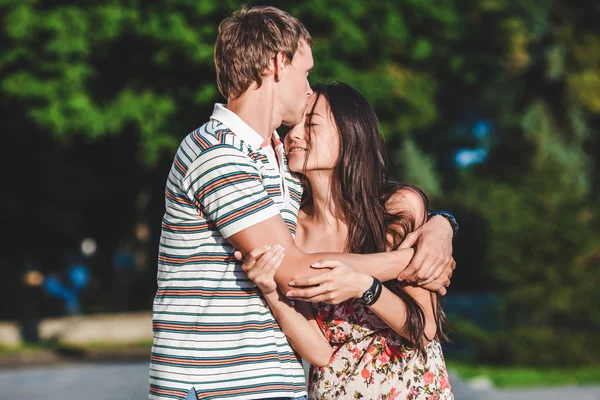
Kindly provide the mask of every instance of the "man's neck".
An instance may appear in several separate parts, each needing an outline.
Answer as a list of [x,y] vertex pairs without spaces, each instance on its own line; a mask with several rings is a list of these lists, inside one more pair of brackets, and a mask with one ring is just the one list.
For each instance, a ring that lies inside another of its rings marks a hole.
[[278,120],[275,112],[275,98],[265,85],[259,89],[255,89],[251,88],[239,97],[233,100],[228,101],[227,108],[236,114],[247,124],[263,138],[265,142],[270,144],[273,132],[281,125],[281,119]]

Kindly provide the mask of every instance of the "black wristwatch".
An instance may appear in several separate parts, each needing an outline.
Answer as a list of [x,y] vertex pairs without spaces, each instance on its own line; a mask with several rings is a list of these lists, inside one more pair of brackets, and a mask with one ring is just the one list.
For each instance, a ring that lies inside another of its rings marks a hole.
[[450,223],[453,233],[453,237],[455,237],[459,229],[459,226],[454,216],[450,211],[441,210],[437,211],[436,211],[429,214],[429,219],[435,216],[439,215],[445,218]]
[[381,282],[376,278],[373,277],[373,283],[370,288],[365,291],[362,296],[361,300],[365,305],[369,306],[373,304],[377,301],[381,294],[383,286]]

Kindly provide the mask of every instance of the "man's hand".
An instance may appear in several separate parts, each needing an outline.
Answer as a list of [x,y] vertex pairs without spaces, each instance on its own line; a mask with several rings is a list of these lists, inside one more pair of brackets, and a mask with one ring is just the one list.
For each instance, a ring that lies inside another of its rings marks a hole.
[[440,216],[435,216],[423,225],[408,235],[399,247],[401,249],[415,247],[415,254],[407,268],[398,276],[398,280],[404,280],[418,284],[419,286],[436,292],[441,295],[446,295],[446,288],[450,283],[450,278],[454,269],[456,264],[452,256],[452,240],[453,232],[451,226],[445,218]]
[[418,286],[430,291],[435,292],[442,296],[443,296],[447,293],[447,289],[451,283],[450,279],[455,268],[457,264],[453,261],[451,264],[446,266],[443,271],[439,278],[431,282],[427,283],[418,283]]
[[305,278],[299,278],[288,284],[295,288],[287,293],[287,297],[293,300],[300,300],[306,302],[324,302],[332,304],[338,304],[351,298],[358,298],[362,296],[364,292],[370,288],[373,283],[373,277],[358,271],[346,264],[338,260],[325,260],[312,265],[313,268],[320,269],[327,271],[319,275]]

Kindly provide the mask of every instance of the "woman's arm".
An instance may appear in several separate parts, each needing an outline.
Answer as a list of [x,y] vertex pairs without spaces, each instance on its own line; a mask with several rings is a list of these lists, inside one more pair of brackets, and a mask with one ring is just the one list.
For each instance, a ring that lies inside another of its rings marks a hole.
[[[389,326],[402,336],[410,340],[415,340],[410,335],[407,324],[407,310],[405,302],[390,290],[384,287],[380,298],[369,308],[374,312]],[[390,197],[386,205],[388,212],[395,214],[403,214],[411,217],[414,221],[413,230],[422,226],[427,219],[427,212],[424,199],[417,191],[409,187],[403,187]],[[413,285],[408,285],[403,288],[406,293],[413,298],[423,311],[425,316],[424,345],[433,340],[437,332],[437,326],[435,318],[435,309],[437,302],[436,294],[426,289]],[[401,231],[402,236],[406,236],[409,232]],[[396,227],[403,230],[403,226]]]
[[[381,294],[378,300],[368,307],[377,315],[391,328],[400,335],[411,341],[416,340],[411,337],[409,328],[407,324],[408,314],[406,303],[398,296],[384,286]],[[435,295],[427,290],[419,287],[413,287],[409,286],[404,289],[414,299],[424,312],[425,318],[425,326],[424,330],[426,338],[422,339],[425,346],[434,338],[437,332],[434,309],[435,302]],[[373,283],[373,277],[355,270],[350,266],[339,260],[327,260],[321,263],[323,268],[328,268],[340,276],[348,276],[346,283],[357,282],[357,286],[352,289],[354,293],[354,298],[362,298],[362,294],[368,290]],[[301,292],[300,288],[293,291],[288,292],[288,297],[295,300],[302,298],[295,295],[295,291]],[[299,280],[295,284],[302,287],[306,282]]]
[[300,356],[312,365],[325,366],[329,364],[333,350],[319,329],[309,305],[297,303],[298,310],[291,303],[277,288],[274,276],[284,257],[283,250],[278,244],[272,248],[264,247],[251,251],[246,258],[242,267],[250,279],[259,287],[275,318],[294,350],[298,352]]
[[264,296],[275,318],[294,350],[298,352],[302,358],[311,364],[320,367],[329,365],[333,350],[329,343],[320,330],[309,307],[303,307],[299,303],[306,304],[299,301],[296,309],[290,302],[278,289]]
[[[352,266],[356,269],[377,277],[383,281],[394,279],[407,267],[412,256],[410,251],[410,257],[406,257],[407,252],[402,250],[372,254],[326,253],[305,253],[296,246],[288,228],[278,214],[269,219],[249,227],[229,237],[228,241],[238,250],[245,255],[254,249],[267,245],[272,246],[278,244],[284,247],[286,256],[275,278],[279,286],[285,294],[290,288],[288,283],[299,277],[313,276],[322,272],[310,267],[315,263],[325,259],[339,259]],[[338,295],[345,300],[349,298],[349,294],[343,292],[343,288],[340,288]]]
[[[396,332],[409,340],[413,341],[407,323],[408,313],[406,303],[399,297],[384,286],[380,298],[369,308],[374,312],[391,328]],[[426,211],[424,202],[420,194],[410,187],[399,189],[389,200],[386,205],[388,212],[396,214],[404,213],[414,219],[414,230],[422,225],[426,219]],[[404,289],[408,295],[412,297],[423,310],[425,317],[425,326],[424,331],[426,338],[423,339],[424,345],[433,339],[437,332],[437,326],[435,318],[435,309],[436,299],[435,294],[423,288],[407,285]],[[350,266],[339,260],[332,260],[321,263],[320,268],[332,268],[331,273],[341,277],[348,276],[353,276],[352,280],[360,283],[359,289],[355,291],[355,297],[359,298],[373,283],[373,277],[353,270]],[[323,285],[332,284],[328,282],[318,282],[319,276],[304,280],[298,280],[293,283],[297,286],[305,286],[309,284],[319,283]],[[306,289],[297,289],[287,293],[288,297],[296,299],[305,299]],[[405,229],[403,223],[392,228],[400,230]],[[403,236],[410,232],[398,232]]]
[[[404,338],[414,342],[407,324],[407,309],[406,304],[401,298],[385,287],[384,286],[380,298],[372,305],[368,307],[383,320],[387,325]],[[423,311],[425,316],[425,323],[424,336],[422,340],[423,345],[426,345],[434,339],[437,333],[437,325],[435,319],[435,314],[436,294],[422,288],[414,286],[406,286],[405,290],[417,303]]]

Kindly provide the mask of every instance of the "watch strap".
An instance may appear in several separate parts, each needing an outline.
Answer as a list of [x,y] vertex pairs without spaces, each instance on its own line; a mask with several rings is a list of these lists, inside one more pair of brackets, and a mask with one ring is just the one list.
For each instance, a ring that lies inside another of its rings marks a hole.
[[369,289],[363,294],[361,299],[365,305],[369,306],[375,303],[379,298],[382,292],[383,286],[381,282],[377,278],[373,277],[373,283]]
[[459,226],[453,214],[449,211],[443,210],[438,210],[440,211],[436,211],[429,214],[429,218],[431,218],[438,215],[443,217],[450,223],[453,233],[453,237],[455,237],[459,229]]

